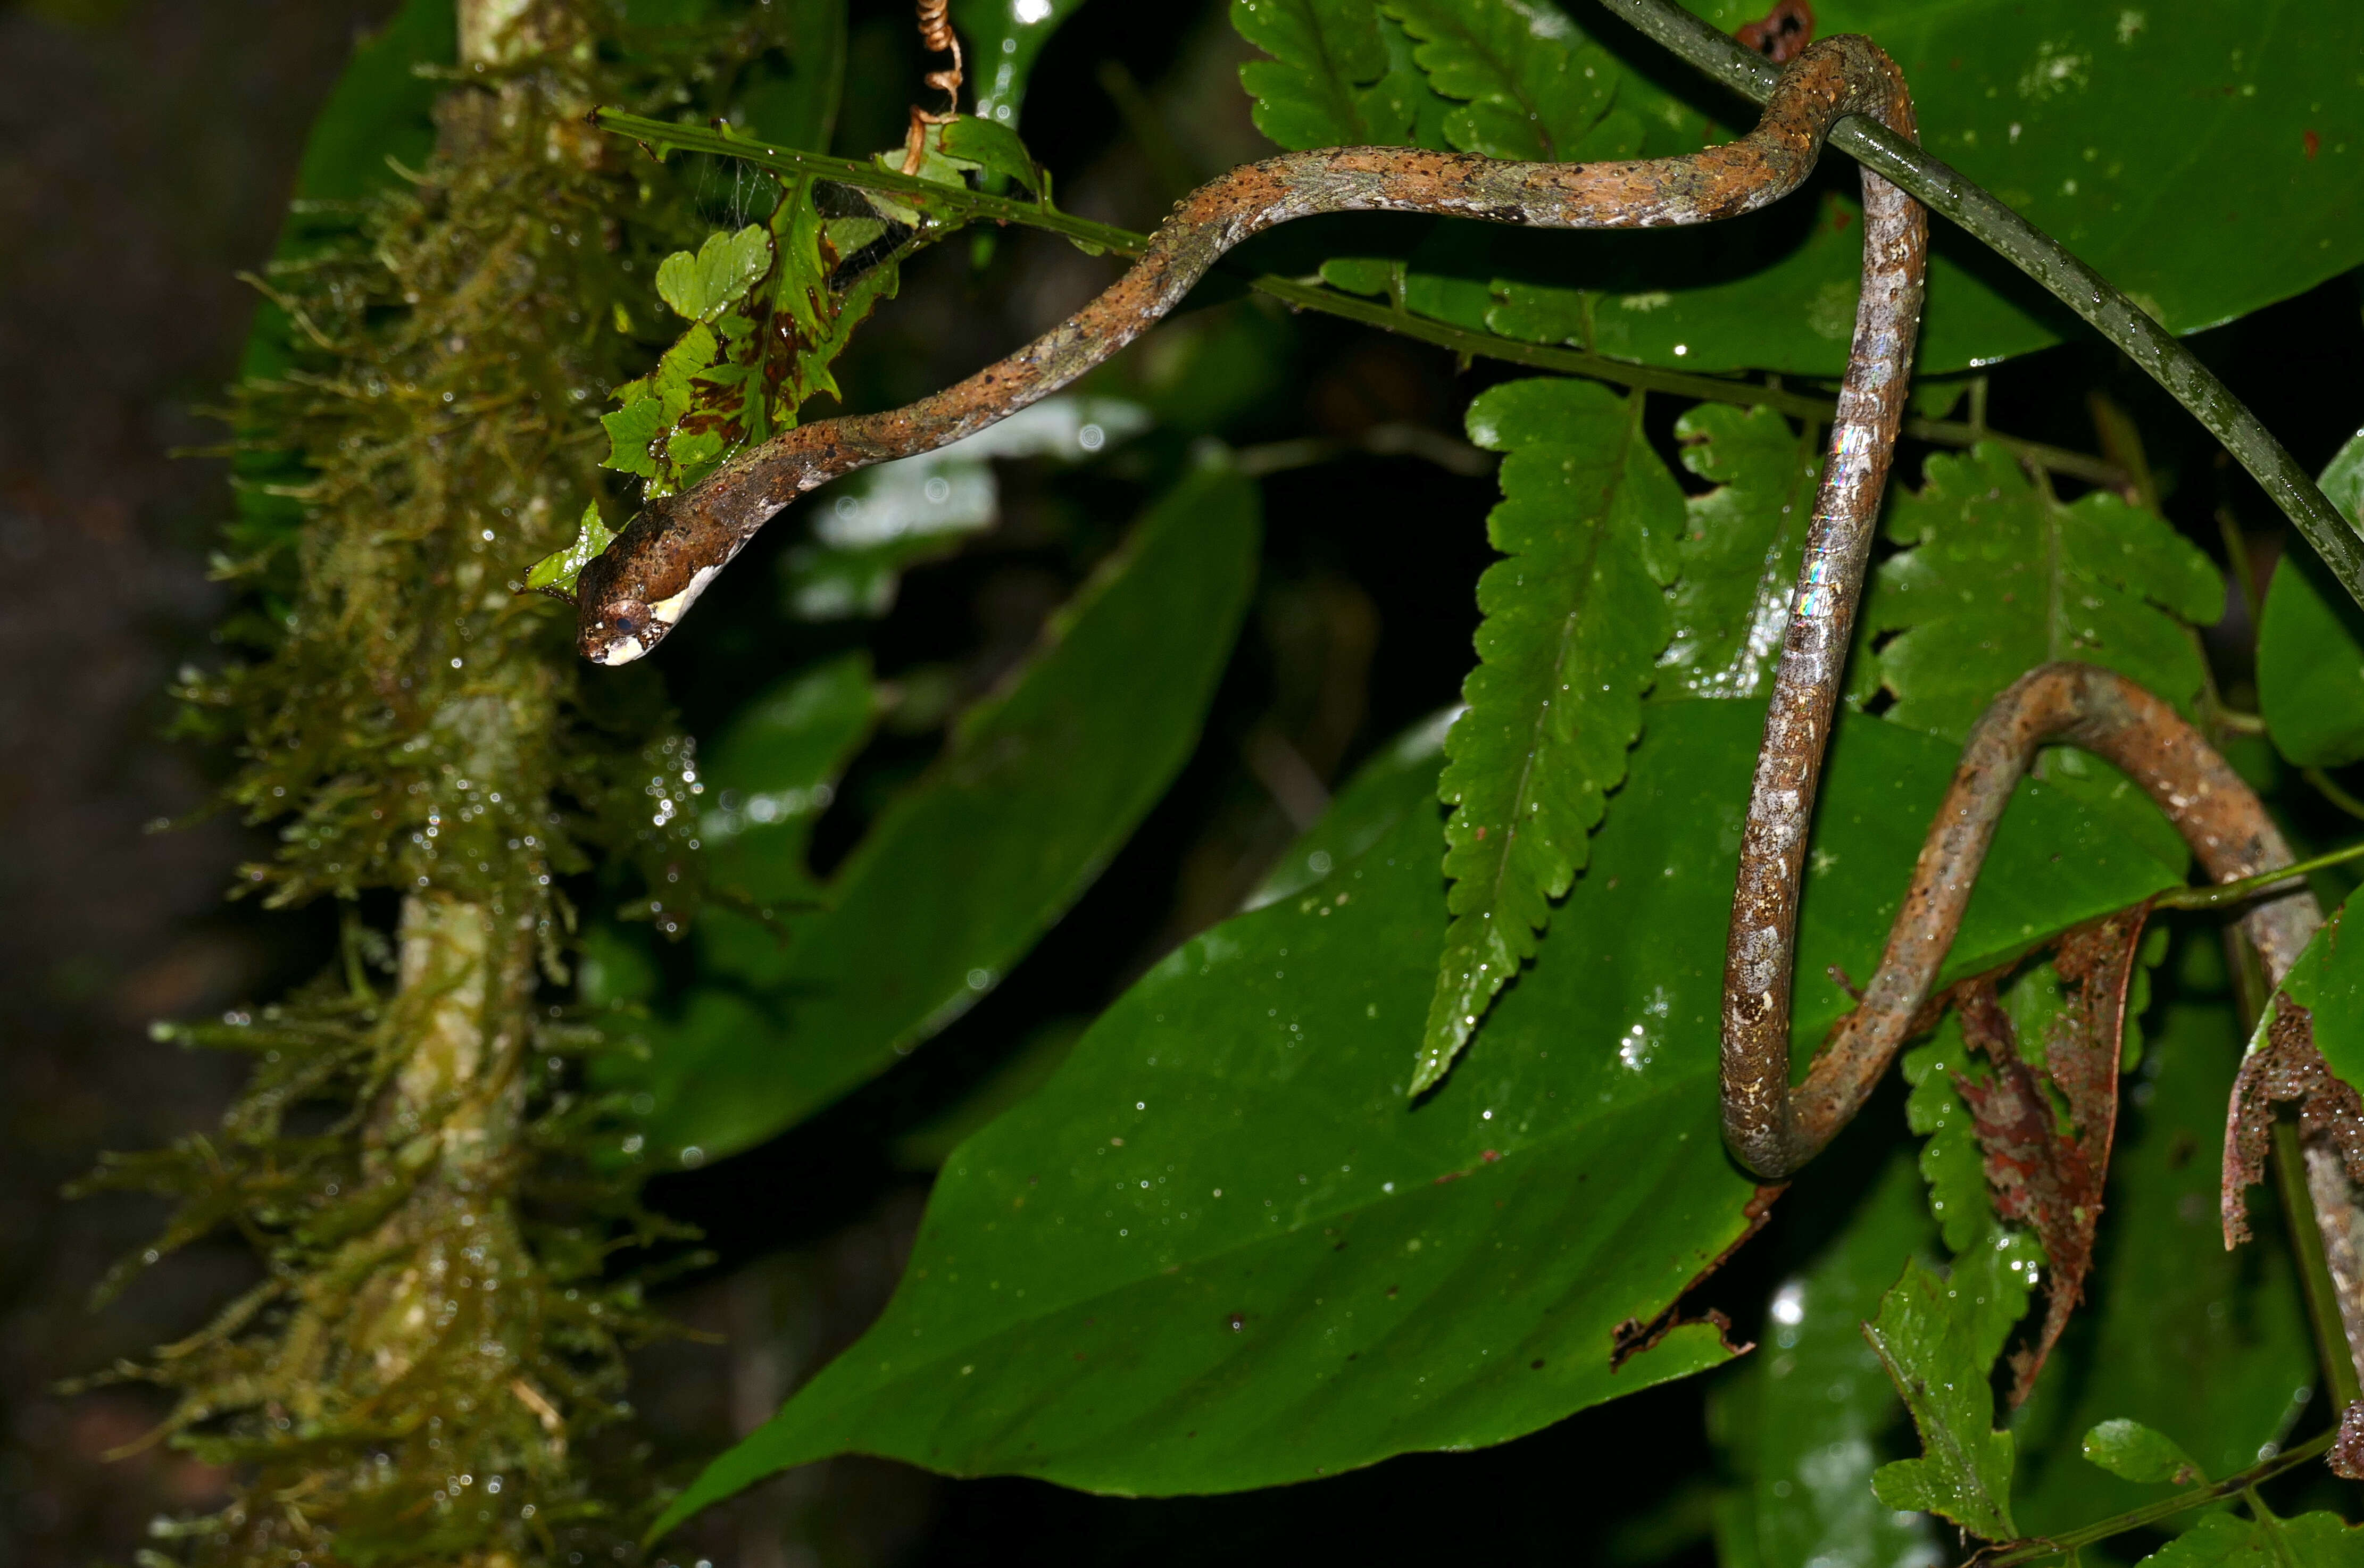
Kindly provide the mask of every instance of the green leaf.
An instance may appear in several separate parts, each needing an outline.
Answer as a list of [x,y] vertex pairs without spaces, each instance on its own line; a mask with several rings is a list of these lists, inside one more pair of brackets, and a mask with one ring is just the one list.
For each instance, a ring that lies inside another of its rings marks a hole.
[[975,116],[1006,125],[1016,125],[1033,65],[1052,35],[1082,6],[1084,0],[954,0],[951,17],[967,45],[966,65],[975,96]]
[[[2283,756],[2300,766],[2338,767],[2364,759],[2364,614],[2336,584],[2320,581],[2324,573],[2312,551],[2285,551],[2273,574],[2260,619],[2256,654],[2259,704],[2273,741]],[[2319,477],[2326,496],[2353,518],[2364,508],[2364,432],[2347,442]]]
[[1043,172],[1015,131],[998,120],[965,115],[942,128],[939,145],[946,155],[969,162],[984,172],[1007,178],[1039,197]]
[[[2317,1381],[2312,1337],[2293,1268],[2280,1233],[2271,1226],[2236,1253],[2225,1251],[2218,1229],[2219,1159],[2228,1094],[2243,1044],[2238,1021],[2229,1000],[2169,1000],[2156,1019],[2142,1073],[2127,1089],[2097,1260],[2085,1309],[2055,1356],[2065,1364],[2041,1381],[2015,1422],[2024,1454],[2014,1515],[2027,1529],[2052,1534],[2155,1499],[2154,1488],[2099,1475],[2078,1454],[2079,1435],[2109,1418],[2129,1418],[2166,1435],[2211,1475],[2231,1474],[2256,1462],[2261,1445],[2282,1440]],[[2202,930],[2184,940],[2214,944],[2214,933]]]
[[1894,720],[1943,734],[1962,736],[1994,697],[2028,671],[2049,661],[2071,659],[2115,669],[2191,715],[2206,679],[2205,665],[2191,628],[2214,623],[2225,607],[2222,578],[2204,555],[2156,516],[2099,491],[2065,506],[2046,494],[1999,447],[1984,442],[1965,456],[1930,456],[1922,490],[1895,496],[1886,533],[1912,548],[1880,563],[1862,610],[1860,637],[1867,643],[1896,634],[1867,660],[1857,687],[1883,689],[1894,696]]
[[[1098,875],[1188,757],[1245,605],[1257,558],[1256,492],[1243,479],[1212,468],[1190,475],[1150,509],[1127,546],[1052,621],[1041,653],[1004,690],[962,717],[941,762],[918,784],[892,800],[828,886],[826,911],[782,917],[785,932],[712,908],[701,919],[708,984],[678,1038],[654,1025],[648,1141],[670,1160],[691,1149],[700,1161],[762,1142],[882,1072],[987,993]],[[708,999],[717,986],[737,986],[728,1003]]]
[[1988,1379],[1993,1355],[1980,1342],[1976,1315],[1957,1303],[1946,1280],[1918,1262],[1908,1262],[1902,1278],[1883,1296],[1879,1315],[1863,1331],[1905,1402],[1923,1441],[1924,1457],[1885,1464],[1874,1474],[1873,1488],[1879,1500],[1890,1507],[1935,1513],[1989,1540],[2003,1541],[2018,1536],[2010,1512],[2010,1486],[2015,1454],[2012,1432],[1993,1429],[1993,1397]]
[[1409,812],[1436,813],[1435,785],[1444,738],[1461,709],[1450,706],[1407,728],[1373,757],[1333,795],[1321,820],[1294,844],[1242,906],[1243,910],[1258,909],[1295,895],[1330,876],[1336,868],[1359,857]]
[[[953,1153],[933,1192],[911,1265],[885,1317],[766,1427],[709,1469],[669,1516],[675,1520],[775,1470],[848,1450],[898,1457],[953,1474],[1024,1473],[1093,1490],[1164,1496],[1307,1480],[1402,1451],[1498,1442],[1619,1394],[1717,1363],[1728,1353],[1707,1324],[1673,1325],[1656,1348],[1613,1370],[1612,1338],[1635,1339],[1745,1228],[1755,1189],[1723,1156],[1714,1121],[1723,934],[1761,705],[1682,701],[1655,707],[1631,777],[1534,968],[1498,1003],[1484,1051],[1416,1107],[1405,1105],[1403,1067],[1427,1004],[1426,960],[1441,934],[1430,814],[1411,808],[1357,861],[1185,945],[1104,1014],[1051,1083]],[[1842,719],[1825,788],[1857,896],[1825,884],[1806,900],[1800,969],[1839,963],[1868,972],[1955,759],[1951,744],[1873,719]],[[2024,938],[2030,915],[2053,931],[2164,885],[2166,872],[2115,854],[2104,821],[2035,784],[2008,811],[1946,977]],[[1804,1002],[1807,1028],[1826,1029],[1848,1000]],[[1987,884],[2016,883],[2035,903],[1988,902]]]
[[[1280,146],[1293,150],[1345,145],[1411,145],[1421,102],[1433,96],[1411,60],[1410,42],[1395,32],[1401,57],[1390,47],[1389,28],[1370,0],[1232,0],[1232,20],[1243,39],[1273,58],[1242,64],[1241,82],[1254,101],[1253,117],[1257,128]],[[1432,119],[1441,127],[1443,102],[1437,99]]]
[[1936,1220],[1948,1251],[1958,1254],[1968,1250],[1997,1223],[1972,1118],[1955,1084],[1955,1076],[1975,1070],[1957,1015],[1949,1008],[1931,1039],[1903,1052],[1901,1070],[1908,1084],[1907,1117],[1911,1129],[1926,1139],[1918,1159],[1932,1217]]
[[1822,468],[1815,429],[1793,430],[1784,417],[1771,409],[1702,403],[1684,414],[1675,428],[1686,468],[1718,487],[1686,500],[1686,526],[1678,553],[1680,576],[1672,597],[1673,639],[1659,662],[1678,689],[1691,695],[1738,698],[1757,695],[1777,662]]
[[1640,128],[1630,116],[1610,117],[1620,74],[1607,54],[1592,44],[1556,9],[1519,0],[1385,0],[1384,11],[1417,40],[1412,58],[1437,95],[1460,104],[1443,118],[1444,135],[1455,149],[1502,159],[1564,161],[1625,156],[1640,142]]
[[763,225],[750,225],[734,234],[718,232],[708,237],[695,255],[685,250],[666,257],[658,268],[655,285],[661,297],[678,315],[691,322],[710,323],[733,306],[742,303],[753,288],[771,269],[773,261],[771,237]]
[[811,826],[832,801],[836,784],[874,728],[880,708],[866,652],[854,652],[785,678],[740,711],[711,751],[705,767],[706,805],[698,832],[710,858],[708,877],[716,887],[738,894],[760,905],[810,900],[821,891],[807,867],[806,854]]
[[1664,594],[1681,527],[1681,494],[1641,430],[1642,397],[1620,398],[1594,383],[1539,378],[1493,387],[1473,401],[1467,421],[1473,441],[1507,454],[1500,474],[1505,500],[1489,515],[1489,539],[1510,558],[1489,568],[1479,582],[1478,663],[1463,686],[1467,708],[1448,737],[1440,797],[1457,808],[1446,827],[1449,925],[1411,1092],[1418,1095],[1442,1079],[1499,989],[1515,975],[1588,857],[1588,839],[1625,769],[1625,752],[1640,729],[1640,700],[1670,632]]
[[[2358,901],[2354,896],[2331,914],[2285,976],[2278,994],[2310,1010],[2314,1041],[2332,1073],[2350,1086],[2364,1085],[2364,942],[2343,939],[2344,918]],[[2264,1024],[2261,1020],[2258,1038],[2263,1039]]]
[[1872,1181],[1841,1151],[1813,1166],[1789,1200],[1815,1215],[1844,1211],[1845,1224],[1802,1268],[1783,1279],[1771,1298],[1759,1352],[1734,1368],[1711,1398],[1710,1429],[1736,1482],[1718,1501],[1719,1559],[1764,1568],[1806,1568],[1812,1563],[1893,1564],[1942,1559],[1936,1532],[1925,1518],[1882,1507],[1870,1483],[1898,1412],[1896,1396],[1861,1331],[1902,1257],[1927,1252],[1934,1239],[1911,1160],[1894,1157]]
[[546,593],[572,601],[579,572],[606,550],[615,537],[600,517],[597,501],[587,504],[579,526],[578,537],[571,545],[539,561],[530,569],[525,580],[526,589]]
[[2140,1483],[2171,1483],[2180,1485],[2206,1479],[2204,1473],[2175,1441],[2158,1431],[2129,1418],[2116,1418],[2097,1424],[2086,1432],[2081,1442],[2082,1454],[2090,1462],[2121,1478]]
[[2143,1560],[2141,1568],[2356,1568],[2364,1562],[2364,1531],[2333,1514],[2320,1511],[2283,1520],[2268,1515],[2244,1519],[2220,1511],[2204,1516],[2191,1530]]
[[[2364,111],[2347,63],[2364,52],[2364,14],[2336,0],[2277,0],[2262,11],[2236,11],[2201,0],[2026,9],[2011,1],[1830,0],[1814,7],[1817,34],[1865,33],[1897,58],[1912,87],[1924,144],[2133,293],[2171,331],[2188,334],[2297,294],[2364,261],[2364,233],[2347,219],[2364,198]],[[1478,326],[1489,292],[1511,309],[1498,329],[1661,366],[1713,371],[1753,368],[1834,378],[1844,367],[1860,273],[1862,227],[1853,170],[1841,167],[1771,211],[1705,229],[1646,235],[1489,235],[1460,276],[1477,284]],[[1395,139],[1356,133],[1354,90],[1379,74],[1366,42],[1372,0],[1326,0],[1318,25],[1273,22],[1266,3],[1233,13],[1241,34],[1284,63],[1243,72],[1265,133],[1290,149]],[[2031,350],[2085,330],[2048,297],[1943,232],[1937,238],[1917,370],[1945,374]],[[1755,112],[1664,70],[1662,56],[1612,22],[1598,41],[1644,70],[1560,80],[1563,91],[1615,92],[1611,119],[1641,128],[1641,156],[1689,154],[1747,128]],[[1503,0],[1421,0],[1480,36]],[[1695,8],[1724,31],[1765,15],[1765,0],[1714,0]],[[1519,95],[1511,94],[1504,134],[1521,134]],[[1558,13],[1530,0],[1555,30]],[[1551,94],[1530,92],[1547,117]]]

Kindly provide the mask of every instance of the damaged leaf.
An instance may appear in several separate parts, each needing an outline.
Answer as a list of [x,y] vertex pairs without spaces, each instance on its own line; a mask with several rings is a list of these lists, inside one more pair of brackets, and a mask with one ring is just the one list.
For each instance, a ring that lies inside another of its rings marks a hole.
[[1991,979],[1971,981],[1955,993],[1965,1040],[1988,1056],[1994,1073],[1982,1082],[1963,1075],[1957,1085],[1970,1111],[1998,1214],[2032,1229],[2049,1260],[2045,1318],[2034,1342],[2013,1354],[2013,1406],[2023,1403],[2082,1295],[2100,1218],[2118,1103],[2117,1082],[2126,1001],[2147,910],[2140,908],[2091,923],[2061,938],[2054,962],[2062,995],[2038,1056],[2022,1051],[2017,1029],[1999,1001]]
[[530,568],[525,581],[526,589],[544,593],[572,603],[580,571],[605,550],[615,536],[601,520],[596,500],[587,504],[574,543],[540,560]]
[[1993,1399],[1988,1381],[1989,1358],[1980,1355],[1971,1314],[1962,1309],[1946,1281],[1915,1260],[1882,1300],[1879,1317],[1863,1330],[1911,1412],[1924,1445],[1924,1457],[1885,1464],[1873,1477],[1874,1493],[1890,1507],[1935,1513],[1989,1540],[2015,1539],[2009,1501],[2015,1452],[2012,1432],[1993,1429]]

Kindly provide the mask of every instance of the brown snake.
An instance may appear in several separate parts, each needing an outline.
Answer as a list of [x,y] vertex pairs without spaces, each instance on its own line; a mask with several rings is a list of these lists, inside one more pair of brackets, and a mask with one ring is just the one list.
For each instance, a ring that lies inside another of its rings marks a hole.
[[[803,493],[863,467],[930,450],[971,434],[1060,389],[1125,346],[1174,307],[1224,253],[1258,232],[1297,217],[1339,211],[1399,211],[1561,228],[1625,228],[1707,223],[1754,212],[1796,189],[1812,170],[1830,128],[1845,116],[1866,115],[1908,139],[1916,133],[1909,95],[1894,62],[1866,39],[1842,35],[1808,45],[1788,67],[1757,127],[1735,141],[1685,157],[1589,163],[1526,163],[1414,150],[1347,148],[1288,155],[1240,168],[1189,195],[1121,281],[1043,338],[952,387],[898,409],[804,425],[742,454],[688,493],[652,502],[578,578],[578,649],[594,662],[620,665],[653,649],[760,527]],[[1787,1106],[1790,966],[1804,843],[1872,533],[1897,436],[1922,304],[1927,244],[1925,213],[1914,200],[1867,169],[1863,283],[1850,357],[1769,708],[1735,895],[1724,1008],[1725,1127],[1736,1155],[1765,1175],[1783,1173],[1820,1147],[1826,1132],[1798,1152]]]

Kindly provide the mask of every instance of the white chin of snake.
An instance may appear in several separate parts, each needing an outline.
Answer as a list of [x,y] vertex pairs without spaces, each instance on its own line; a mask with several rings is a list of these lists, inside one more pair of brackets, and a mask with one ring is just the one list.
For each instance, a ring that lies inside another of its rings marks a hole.
[[[719,567],[708,566],[697,570],[687,586],[682,591],[651,606],[651,620],[667,631],[678,622],[719,573]],[[611,667],[630,663],[646,653],[657,639],[643,642],[639,637],[626,636],[616,639],[596,657],[596,662]]]

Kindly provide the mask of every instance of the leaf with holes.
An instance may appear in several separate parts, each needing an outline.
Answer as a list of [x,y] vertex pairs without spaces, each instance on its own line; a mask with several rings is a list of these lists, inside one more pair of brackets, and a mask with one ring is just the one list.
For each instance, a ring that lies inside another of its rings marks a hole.
[[1411,1093],[1420,1094],[1442,1079],[1496,994],[1534,952],[1536,937],[1576,876],[1641,723],[1640,702],[1670,629],[1664,595],[1682,525],[1681,493],[1642,432],[1643,397],[1621,398],[1592,383],[1536,378],[1491,388],[1471,404],[1467,428],[1478,444],[1507,454],[1500,474],[1504,498],[1489,516],[1489,539],[1509,557],[1488,569],[1479,582],[1478,664],[1464,684],[1466,709],[1447,738],[1441,798],[1457,808],[1446,827],[1449,927]]
[[1686,526],[1678,550],[1680,576],[1672,597],[1672,639],[1659,664],[1675,688],[1703,697],[1756,696],[1777,663],[1822,467],[1816,428],[1795,429],[1777,410],[1703,403],[1684,414],[1675,427],[1685,467],[1717,488],[1686,500]]
[[1889,1507],[1935,1513],[1989,1540],[2002,1541],[2018,1536],[2010,1511],[2010,1485],[2016,1455],[2012,1432],[1993,1429],[1993,1399],[1987,1379],[1992,1355],[1982,1354],[1972,1316],[1940,1276],[1915,1260],[1882,1299],[1879,1316],[1863,1329],[1912,1417],[1924,1446],[1924,1457],[1883,1465],[1873,1477],[1874,1492]]
[[1965,456],[1933,455],[1921,490],[1895,495],[1887,527],[1888,538],[1910,548],[1879,565],[1862,609],[1860,636],[1876,647],[1856,680],[1860,693],[1881,690],[1893,696],[1895,720],[1951,737],[1964,735],[1994,697],[2032,668],[2056,660],[2075,660],[2115,669],[2191,716],[2207,671],[2191,628],[2214,623],[2224,608],[2223,581],[2209,560],[2160,517],[2100,492],[2064,506],[2037,485],[2002,449],[1985,442]]

